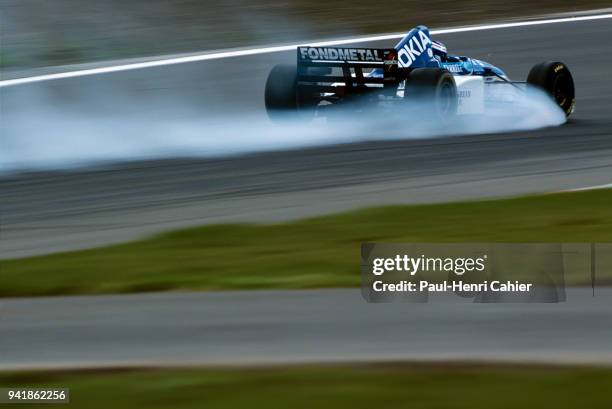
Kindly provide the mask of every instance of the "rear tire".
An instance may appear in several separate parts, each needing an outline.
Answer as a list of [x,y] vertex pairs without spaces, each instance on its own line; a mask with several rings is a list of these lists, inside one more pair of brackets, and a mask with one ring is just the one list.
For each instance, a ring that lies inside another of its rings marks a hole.
[[440,120],[448,120],[456,116],[458,104],[457,89],[453,76],[446,69],[436,68],[418,68],[411,71],[407,80],[405,89],[404,98],[412,101],[416,104],[421,104],[425,103],[428,108],[430,102],[432,105],[432,111]]
[[266,82],[265,89],[265,104],[267,113],[270,119],[276,122],[283,122],[295,117],[298,112],[300,119],[312,119],[313,112],[300,105],[300,99],[298,94],[297,79],[297,70],[294,65],[280,64],[273,67]]
[[527,83],[543,90],[548,94],[563,111],[568,118],[574,110],[575,102],[575,91],[573,78],[570,71],[564,63],[558,62],[544,62],[534,66],[530,71],[527,79]]

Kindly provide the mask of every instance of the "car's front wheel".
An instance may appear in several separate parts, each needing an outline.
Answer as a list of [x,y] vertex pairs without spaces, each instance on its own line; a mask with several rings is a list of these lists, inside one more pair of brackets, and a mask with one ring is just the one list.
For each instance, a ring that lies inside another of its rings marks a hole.
[[527,79],[527,83],[543,90],[552,97],[555,102],[563,111],[568,118],[574,110],[575,102],[575,91],[573,78],[571,73],[567,66],[561,62],[544,62],[534,66],[530,71]]

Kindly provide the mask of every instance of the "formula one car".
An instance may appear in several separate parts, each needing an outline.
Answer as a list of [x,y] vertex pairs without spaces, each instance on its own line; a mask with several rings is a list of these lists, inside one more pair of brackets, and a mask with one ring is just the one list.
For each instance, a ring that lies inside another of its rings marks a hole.
[[560,62],[545,62],[535,65],[528,74],[527,81],[511,81],[501,69],[481,60],[467,57],[450,55],[443,43],[431,39],[427,26],[416,26],[392,49],[311,47],[297,47],[297,65],[277,65],[270,71],[265,88],[265,105],[271,120],[282,119],[287,112],[298,113],[302,117],[326,116],[325,113],[337,106],[356,107],[369,110],[373,105],[390,107],[408,101],[416,105],[426,100],[440,120],[459,114],[477,114],[492,106],[505,109],[532,87],[536,87],[548,94],[568,117],[573,111],[575,103],[575,92],[573,78],[567,66]]

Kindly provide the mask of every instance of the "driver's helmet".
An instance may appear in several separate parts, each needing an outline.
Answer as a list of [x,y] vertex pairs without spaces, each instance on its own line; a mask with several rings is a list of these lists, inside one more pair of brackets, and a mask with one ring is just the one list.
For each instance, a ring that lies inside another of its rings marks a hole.
[[448,55],[446,46],[442,42],[438,41],[432,40],[432,49],[434,56],[438,61],[442,62],[446,61]]

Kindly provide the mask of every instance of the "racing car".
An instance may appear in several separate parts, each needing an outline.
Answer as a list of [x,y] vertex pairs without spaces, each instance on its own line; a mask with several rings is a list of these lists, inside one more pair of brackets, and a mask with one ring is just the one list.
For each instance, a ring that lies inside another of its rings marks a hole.
[[541,89],[557,104],[568,118],[574,110],[575,102],[574,80],[568,66],[561,62],[543,62],[536,65],[530,70],[526,81],[511,81],[503,70],[487,62],[464,56],[450,55],[443,43],[432,39],[427,26],[417,26],[409,31],[395,47],[387,49],[369,48],[341,48],[306,46],[297,48],[297,65],[276,65],[269,74],[265,87],[265,104],[269,117],[273,120],[282,120],[286,113],[298,113],[300,117],[309,119],[315,116],[324,116],[337,106],[356,107],[361,110],[370,109],[373,105],[391,107],[411,101],[415,106],[426,100],[437,119],[451,118],[456,115],[481,113],[490,106],[506,107],[517,100],[517,95],[527,93],[532,86]]

